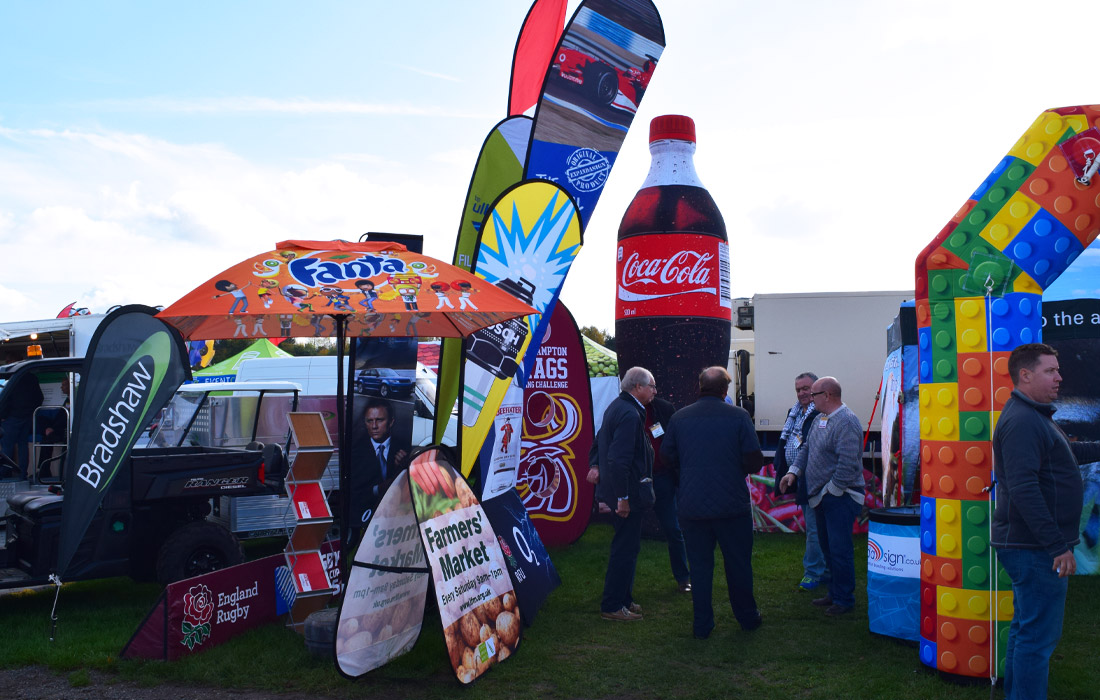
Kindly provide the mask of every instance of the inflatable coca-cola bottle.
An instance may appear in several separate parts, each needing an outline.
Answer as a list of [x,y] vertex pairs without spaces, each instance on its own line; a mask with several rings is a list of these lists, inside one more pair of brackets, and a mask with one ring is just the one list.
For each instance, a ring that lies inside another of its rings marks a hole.
[[693,161],[696,145],[694,121],[687,116],[667,115],[653,119],[650,128],[651,167],[646,180],[625,213],[618,231],[615,340],[620,376],[631,366],[642,366],[654,373],[660,395],[679,408],[696,400],[699,375],[703,368],[714,365],[727,366],[731,334],[731,316],[729,251],[724,220],[715,203],[698,178]]

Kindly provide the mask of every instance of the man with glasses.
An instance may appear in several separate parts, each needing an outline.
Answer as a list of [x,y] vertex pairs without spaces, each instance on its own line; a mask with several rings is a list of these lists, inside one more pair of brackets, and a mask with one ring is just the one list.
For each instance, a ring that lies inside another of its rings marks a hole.
[[613,526],[614,530],[601,604],[601,618],[618,621],[636,621],[642,619],[641,608],[631,597],[637,558],[641,544],[642,511],[653,505],[652,475],[653,451],[645,430],[645,409],[656,395],[656,386],[652,373],[641,367],[632,367],[625,373],[620,385],[621,393],[606,409],[594,449],[599,467],[599,480],[596,491],[598,499],[614,511]]
[[[779,496],[781,482],[805,444],[818,411],[811,400],[812,384],[819,378],[813,372],[805,372],[795,377],[796,402],[789,411],[779,439],[774,458],[775,480],[775,493]],[[810,506],[804,480],[797,480],[796,502],[802,509],[805,526],[806,544],[803,560],[803,576],[799,584],[800,590],[813,591],[828,580],[828,572],[818,536],[816,519]]]
[[800,451],[795,462],[781,481],[781,491],[786,492],[798,479],[805,479],[809,505],[814,509],[821,546],[832,577],[827,595],[812,601],[814,605],[825,607],[827,615],[838,616],[850,613],[854,607],[855,576],[852,532],[854,522],[863,507],[865,488],[861,461],[862,429],[858,418],[842,401],[840,384],[834,377],[822,377],[813,383],[810,396],[821,415],[815,418],[806,449]]

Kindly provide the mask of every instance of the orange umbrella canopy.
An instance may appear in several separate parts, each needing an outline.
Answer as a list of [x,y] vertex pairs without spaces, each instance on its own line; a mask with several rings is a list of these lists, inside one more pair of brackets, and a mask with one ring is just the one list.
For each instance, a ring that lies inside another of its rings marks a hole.
[[186,339],[281,337],[321,337],[336,336],[334,315],[347,318],[347,336],[464,337],[482,328],[537,311],[486,281],[446,263],[408,250],[401,244],[386,242],[306,241],[292,240],[279,243],[275,250],[256,255],[218,274],[160,312],[157,316],[178,328]]

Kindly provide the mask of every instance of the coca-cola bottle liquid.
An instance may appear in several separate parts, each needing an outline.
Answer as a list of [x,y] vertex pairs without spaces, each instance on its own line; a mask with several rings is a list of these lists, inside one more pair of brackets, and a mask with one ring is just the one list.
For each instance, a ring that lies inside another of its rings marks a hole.
[[631,366],[643,366],[654,374],[660,395],[679,408],[696,400],[700,370],[712,365],[727,366],[731,334],[731,311],[728,244],[724,220],[714,201],[697,176],[693,161],[696,146],[694,121],[687,116],[667,115],[653,119],[650,128],[651,167],[645,182],[628,207],[618,230],[615,340],[620,376]]

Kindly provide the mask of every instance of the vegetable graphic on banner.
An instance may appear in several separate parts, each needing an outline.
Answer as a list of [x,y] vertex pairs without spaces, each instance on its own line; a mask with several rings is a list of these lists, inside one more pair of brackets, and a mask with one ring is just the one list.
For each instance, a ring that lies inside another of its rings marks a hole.
[[[556,299],[570,267],[582,244],[581,226],[573,199],[556,184],[543,181],[525,181],[506,191],[493,206],[482,230],[475,271],[477,277],[491,282],[543,314]],[[466,344],[466,360],[463,367],[460,444],[462,474],[469,475],[505,392],[519,368],[538,322],[534,319],[515,319],[486,328],[471,335]]]
[[421,632],[428,587],[428,569],[413,507],[407,471],[402,471],[382,499],[364,534],[354,558],[348,582],[340,608],[335,647],[337,670],[347,677],[356,678],[409,651]]
[[[523,161],[528,147],[533,121],[529,116],[515,116],[504,120],[496,125],[484,142],[469,187],[456,242],[453,264],[462,270],[472,271],[479,238],[478,234],[493,202],[506,190],[522,179]],[[437,398],[437,406],[442,408],[436,412],[435,441],[442,443],[450,411],[458,397],[463,344],[457,339],[443,339],[442,343]]]
[[353,567],[340,612],[336,638],[337,669],[345,676],[356,678],[410,650],[421,630],[430,574],[432,578],[450,659],[459,681],[469,683],[513,653],[518,646],[520,621],[516,598],[494,530],[473,492],[456,472],[446,452],[439,448],[430,448],[417,454],[388,490],[368,526],[353,561]]
[[628,3],[615,0],[585,0],[577,9],[559,44],[546,78],[535,116],[535,126],[525,164],[525,177],[547,179],[558,183],[576,199],[584,225],[589,220],[664,48],[663,26],[657,10],[649,0],[636,0]]
[[574,319],[566,307],[560,303],[555,305],[547,332],[535,357],[534,370],[528,375],[524,395],[525,404],[521,464],[516,478],[519,495],[543,541],[550,546],[563,546],[575,542],[587,527],[594,496],[594,488],[585,478],[588,467],[588,453],[593,441],[593,410],[585,350]]

